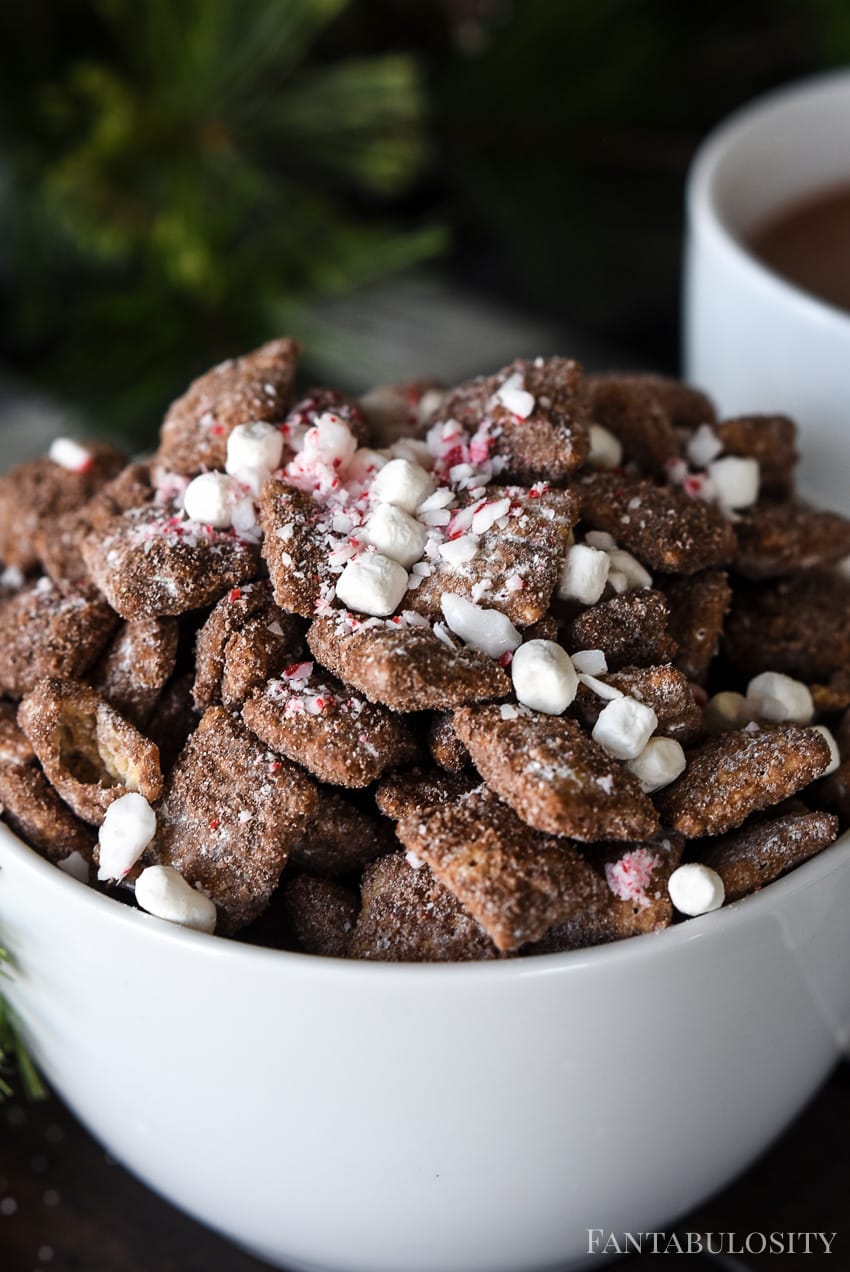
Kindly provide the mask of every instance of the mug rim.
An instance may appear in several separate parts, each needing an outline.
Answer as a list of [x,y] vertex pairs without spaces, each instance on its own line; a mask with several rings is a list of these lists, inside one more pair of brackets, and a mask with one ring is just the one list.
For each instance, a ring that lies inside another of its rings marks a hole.
[[686,182],[685,197],[688,227],[692,237],[698,233],[709,239],[713,247],[740,270],[748,272],[752,281],[780,302],[795,305],[813,322],[845,329],[850,336],[850,313],[800,286],[774,270],[748,248],[731,229],[719,203],[717,181],[725,163],[739,141],[778,110],[791,109],[797,104],[844,89],[850,97],[850,66],[815,74],[769,90],[737,108],[710,131],[700,144],[691,161]]

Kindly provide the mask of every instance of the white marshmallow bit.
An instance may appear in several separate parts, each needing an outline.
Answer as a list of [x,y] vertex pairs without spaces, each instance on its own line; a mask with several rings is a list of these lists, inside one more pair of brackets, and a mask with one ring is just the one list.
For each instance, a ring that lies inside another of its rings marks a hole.
[[143,870],[136,882],[135,891],[136,901],[142,909],[155,916],[169,922],[211,934],[216,927],[216,908],[213,902],[201,892],[191,887],[177,870],[169,866],[155,865]]
[[642,789],[646,793],[652,793],[670,784],[685,770],[687,761],[682,746],[675,739],[659,737],[649,740],[641,753],[627,763],[626,767],[637,777]]
[[228,529],[233,523],[233,510],[240,497],[239,487],[234,478],[219,472],[208,472],[195,477],[186,488],[183,505],[186,515],[192,520],[202,524],[207,524],[217,529]]
[[336,595],[348,609],[377,617],[388,617],[397,609],[408,587],[408,572],[396,561],[380,553],[362,553],[348,562],[336,583]]
[[578,687],[578,678],[570,657],[566,650],[551,640],[535,639],[522,644],[515,652],[511,664],[511,672],[514,690],[518,701],[529,708],[551,715],[560,715],[574,700]]
[[810,691],[805,684],[782,673],[767,671],[753,678],[747,686],[746,704],[754,718],[779,723],[808,724],[814,716],[814,705]]
[[347,468],[357,449],[357,442],[348,424],[331,411],[318,416],[314,425],[305,434],[302,452],[302,463],[308,464],[319,462],[341,471]]
[[88,860],[79,851],[75,851],[56,863],[59,869],[79,882],[87,884],[89,882],[90,868]]
[[606,702],[625,697],[624,693],[617,687],[602,680],[591,674],[579,672],[579,681],[595,694]]
[[652,586],[652,577],[633,555],[623,549],[612,549],[608,554],[610,565],[609,581],[615,592],[620,593],[627,591],[644,589]]
[[576,671],[596,677],[605,674],[608,669],[606,656],[603,650],[599,649],[575,651],[571,656],[572,661]]
[[606,552],[598,548],[584,544],[575,544],[568,550],[562,566],[557,593],[560,599],[572,599],[586,605],[593,605],[600,599],[607,583],[610,567],[610,558]]
[[689,863],[679,867],[672,873],[668,882],[668,891],[674,907],[682,914],[693,917],[719,909],[723,904],[725,897],[725,889],[721,876],[710,867],[697,863]]
[[709,424],[705,423],[698,427],[686,445],[686,455],[695,468],[704,469],[722,453],[723,443]]
[[618,759],[631,760],[640,755],[658,725],[657,716],[653,709],[629,696],[623,696],[610,702],[602,709],[592,732],[592,737],[609,754]]
[[841,765],[841,755],[835,738],[831,731],[826,727],[822,725],[817,725],[813,728],[825,738],[830,750],[830,763],[828,768],[824,770],[821,776],[827,776],[835,772]]
[[496,610],[482,608],[467,599],[452,593],[444,592],[441,597],[441,608],[449,629],[469,646],[494,658],[498,658],[507,652],[515,650],[522,642],[521,634],[505,615]]
[[497,399],[513,414],[525,420],[533,412],[535,405],[535,397],[524,388],[521,374],[515,373],[509,377],[499,389],[496,394]]
[[136,792],[128,792],[109,805],[98,833],[99,855],[98,880],[118,880],[124,878],[154,837],[157,824],[156,815],[145,797]]
[[405,458],[396,458],[389,461],[376,476],[372,488],[372,494],[376,500],[392,504],[411,514],[435,491],[435,484],[429,473],[420,465]]
[[263,421],[255,421],[234,427],[227,440],[226,470],[228,474],[235,475],[242,472],[268,474],[280,466],[283,450],[283,437],[279,429],[273,425]]
[[73,439],[60,437],[55,439],[51,444],[47,455],[52,461],[68,471],[79,473],[85,472],[90,466],[92,462],[92,454],[88,449]]
[[736,728],[748,720],[747,703],[744,697],[739,693],[731,691],[722,691],[710,698],[704,707],[704,722],[708,731],[712,733],[719,733]]
[[743,458],[732,456],[725,456],[708,464],[708,471],[718,501],[725,510],[736,510],[748,507],[755,503],[758,497],[760,480],[760,470],[758,462],[752,458]]
[[397,506],[384,503],[378,505],[369,517],[359,536],[383,555],[392,559],[407,569],[422,557],[428,537],[428,531],[421,523]]
[[478,552],[480,540],[476,534],[467,534],[452,540],[448,540],[440,545],[439,551],[442,558],[452,565],[464,564],[475,558]]
[[600,531],[590,531],[585,534],[585,542],[591,546],[607,552],[614,551],[617,547],[616,541],[612,536],[606,532]]
[[589,463],[597,467],[607,469],[619,467],[622,462],[623,454],[622,446],[618,438],[607,429],[595,423],[590,423],[589,430],[590,449],[588,457]]

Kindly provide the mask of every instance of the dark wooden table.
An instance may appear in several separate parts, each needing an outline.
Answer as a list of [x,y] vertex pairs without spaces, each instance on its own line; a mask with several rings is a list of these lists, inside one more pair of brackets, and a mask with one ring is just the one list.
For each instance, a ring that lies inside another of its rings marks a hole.
[[[112,1160],[55,1098],[36,1104],[9,1103],[0,1110],[0,1272],[263,1272],[264,1266],[160,1200]],[[763,1159],[732,1186],[678,1225],[679,1232],[838,1232],[829,1266],[836,1272],[850,1269],[850,1172],[850,1065],[839,1068],[803,1115]],[[767,1267],[768,1257],[747,1256],[741,1259],[688,1258],[690,1272]],[[616,1265],[635,1272],[654,1266],[672,1272],[686,1260],[675,1255],[629,1258]],[[813,1265],[815,1259],[791,1255],[768,1265],[791,1272]]]

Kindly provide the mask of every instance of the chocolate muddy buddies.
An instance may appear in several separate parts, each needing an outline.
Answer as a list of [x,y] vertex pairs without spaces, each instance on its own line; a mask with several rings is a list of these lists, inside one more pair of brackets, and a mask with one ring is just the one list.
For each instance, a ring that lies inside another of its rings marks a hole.
[[795,496],[796,427],[781,415],[719,420],[705,394],[657,375],[586,375],[574,360],[535,358],[446,390],[431,382],[374,389],[358,403],[324,387],[296,398],[297,344],[280,339],[204,374],[169,408],[155,455],[132,465],[108,446],[58,439],[46,456],[1,477],[0,800],[9,826],[62,870],[166,920],[255,942],[334,957],[411,961],[499,959],[572,949],[655,931],[746,896],[826,847],[850,821],[850,571],[850,520],[808,506]]

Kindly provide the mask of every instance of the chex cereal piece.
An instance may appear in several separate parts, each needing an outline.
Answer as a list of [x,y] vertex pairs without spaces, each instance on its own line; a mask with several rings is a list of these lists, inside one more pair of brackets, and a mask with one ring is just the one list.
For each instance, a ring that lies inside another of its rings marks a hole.
[[287,870],[283,878],[280,889],[281,906],[286,923],[297,948],[306,953],[340,958],[346,957],[359,911],[359,898],[356,890],[337,881],[304,873],[291,873]]
[[435,713],[428,728],[427,742],[430,753],[435,763],[442,769],[451,773],[459,773],[468,767],[470,760],[469,754],[455,732],[451,713]]
[[750,814],[776,804],[794,794],[823,774],[832,760],[828,742],[816,729],[782,724],[769,730],[754,726],[728,732],[711,739],[689,757],[688,767],[682,776],[655,797],[664,822],[690,838],[719,835],[742,824]]
[[248,727],[272,749],[301,764],[322,781],[345,787],[363,787],[377,779],[386,768],[406,763],[413,758],[415,747],[412,734],[401,717],[356,695],[350,687],[325,674],[311,662],[301,662],[287,669],[281,678],[270,681],[243,706],[243,717]]
[[377,806],[385,816],[395,821],[402,818],[457,799],[479,785],[477,777],[471,773],[452,774],[442,771],[415,768],[410,770],[392,772],[382,780],[376,791],[375,798]]
[[850,668],[850,582],[835,572],[817,571],[784,579],[756,588],[736,588],[724,633],[723,646],[726,657],[736,670],[750,677],[765,669],[784,672],[806,682],[825,680],[842,668]]
[[221,707],[209,708],[185,746],[167,782],[163,800],[157,812],[158,830],[154,845],[145,858],[177,869],[192,886],[200,887],[215,902],[219,912],[219,931],[232,932],[254,920],[265,908],[286,863],[288,853],[318,809],[317,787],[297,766],[272,753],[235,716]]
[[801,805],[799,809],[756,821],[700,851],[700,859],[718,873],[723,881],[727,901],[734,901],[758,889],[820,851],[836,839],[839,827],[837,817],[824,812],[809,811]]
[[48,578],[42,577],[0,603],[0,621],[4,635],[0,647],[0,689],[9,696],[18,697],[30,690],[44,676],[80,678],[95,661],[114,631],[117,621],[115,614],[101,597],[77,590],[64,595]]
[[489,657],[452,641],[440,639],[432,628],[393,621],[361,623],[353,628],[337,618],[319,618],[314,621],[307,634],[308,645],[318,661],[371,700],[403,712],[431,709],[446,710],[465,703],[504,696],[510,691],[510,680],[501,666]]
[[0,702],[0,764],[11,764],[24,765],[32,763],[36,757],[29,741],[17,722],[17,705],[9,702]]
[[809,686],[816,712],[827,714],[846,712],[850,705],[850,668],[841,668],[834,673],[826,684],[820,684],[814,683]]
[[663,595],[654,588],[621,594],[585,610],[571,623],[565,643],[570,650],[601,649],[605,654],[609,668],[613,670],[632,665],[655,665],[673,661],[677,652],[677,645],[670,631],[668,606]]
[[303,651],[302,626],[297,618],[282,611],[272,600],[270,583],[264,580],[229,590],[214,607],[197,635],[195,657],[194,703],[200,711],[221,701],[230,706],[238,706],[265,682],[299,657]]
[[524,954],[552,953],[591,946],[663,929],[672,923],[672,907],[667,890],[668,879],[681,860],[683,841],[678,835],[666,835],[655,841],[582,846],[582,854],[599,882],[588,887],[584,903],[565,919],[547,932],[541,940],[523,950]]
[[307,617],[313,617],[322,590],[336,581],[331,569],[325,511],[305,492],[291,488],[281,481],[272,480],[265,483],[260,500],[260,523],[265,536],[262,551],[274,588],[275,601],[285,610]]
[[682,447],[676,427],[698,426],[715,418],[714,407],[705,395],[678,381],[655,375],[635,373],[610,373],[588,376],[592,419],[612,433],[622,443],[624,460],[636,462],[641,470],[662,475],[668,460],[679,457]]
[[130,464],[110,481],[101,486],[87,502],[64,513],[39,528],[35,542],[41,564],[45,572],[64,590],[69,590],[89,577],[82,554],[82,545],[85,538],[94,531],[100,531],[114,517],[134,507],[139,507],[151,501],[155,492],[150,483],[149,467],[145,464]]
[[850,553],[850,520],[838,514],[809,507],[802,503],[792,500],[780,502],[761,502],[744,513],[735,525],[739,545],[733,568],[747,578],[755,580],[772,578],[835,563]]
[[688,679],[698,684],[704,684],[712,661],[719,649],[724,620],[731,602],[732,594],[726,573],[720,570],[711,570],[686,578],[663,576],[659,577],[659,586],[665,597],[670,611],[669,625],[674,639],[679,646],[674,663]]
[[[605,677],[605,683],[613,686],[623,694],[651,707],[657,716],[656,736],[672,738],[687,746],[699,739],[703,733],[702,710],[696,701],[690,684],[685,676],[670,664],[648,667],[626,667]],[[582,684],[577,694],[577,706],[581,720],[591,730],[606,702]]]
[[505,719],[497,704],[462,708],[455,713],[455,728],[486,783],[511,806],[528,825],[545,832],[588,841],[650,838],[659,827],[656,812],[633,776],[586,735],[573,720],[526,711]]
[[727,564],[735,555],[736,541],[732,526],[717,506],[692,497],[678,486],[658,486],[651,482],[617,473],[596,472],[582,476],[575,489],[581,500],[581,519],[588,527],[610,533],[619,544],[651,569],[659,572],[691,575],[708,568]]
[[53,862],[62,861],[73,853],[80,853],[87,861],[91,860],[95,836],[91,829],[78,819],[57,794],[38,765],[12,762],[0,759],[0,803],[3,819],[12,831]]
[[18,465],[0,476],[0,557],[6,566],[15,566],[27,572],[39,562],[38,540],[43,529],[47,534],[57,518],[86,502],[100,485],[116,475],[124,465],[124,457],[111,446],[96,441],[73,445],[78,453],[75,460],[60,462],[47,456]]
[[571,360],[555,357],[530,360],[519,359],[492,376],[480,377],[448,392],[439,409],[440,420],[454,420],[478,437],[491,458],[497,457],[507,478],[527,485],[540,479],[561,483],[581,466],[589,451],[587,390],[581,365]]
[[128,791],[140,792],[150,803],[158,799],[163,787],[157,747],[87,685],[67,679],[45,678],[21,702],[18,719],[53,787],[78,816],[91,824],[100,825],[110,804]]
[[125,620],[180,614],[216,601],[224,590],[255,577],[260,559],[257,545],[238,536],[234,530],[221,531],[189,521],[165,508],[155,506],[132,509],[110,521],[102,532],[91,532],[83,542],[82,552],[90,576],[112,606]]
[[[578,501],[566,490],[527,491],[519,487],[489,486],[477,499],[468,498],[452,515],[443,542],[428,553],[427,561],[430,571],[404,601],[413,611],[440,618],[442,593],[454,592],[485,607],[498,609],[523,628],[544,618],[559,578],[561,565],[568,547],[570,531],[578,517]],[[458,561],[452,553],[452,546],[461,541],[471,549]]]
[[573,847],[557,837],[533,831],[486,786],[480,786],[453,802],[402,818],[397,827],[397,836],[414,858],[423,861],[485,930],[500,951],[509,952],[539,937],[585,904],[597,885],[592,870]]
[[235,426],[257,420],[276,422],[284,419],[289,405],[299,347],[292,339],[277,339],[266,344],[246,355],[223,362],[191,383],[187,391],[170,406],[161,429],[161,443],[153,461],[158,467],[178,473],[191,475],[207,470],[223,470],[225,466],[227,438]]
[[91,683],[105,700],[137,727],[144,727],[163,688],[174,670],[178,650],[179,628],[176,618],[154,618],[137,620],[122,625],[114,639],[91,673]]
[[160,754],[160,767],[164,775],[169,773],[189,737],[196,730],[202,714],[195,709],[192,696],[193,674],[189,672],[175,678],[167,685],[158,699],[146,724],[146,734],[158,747]]
[[423,862],[411,865],[402,851],[378,859],[365,869],[361,886],[362,906],[348,950],[349,957],[376,961],[415,962],[468,961],[499,958],[499,951],[479,924]]
[[722,445],[724,454],[741,457],[752,457],[758,462],[760,473],[760,488],[763,494],[775,497],[785,497],[792,491],[794,469],[799,458],[796,446],[796,426],[790,418],[779,415],[749,415],[720,420],[712,428]]
[[330,787],[321,787],[319,791],[320,815],[310,821],[303,834],[290,850],[290,863],[314,874],[327,875],[343,874],[360,867],[393,845],[393,838],[387,821],[363,810],[340,795],[338,791]]

